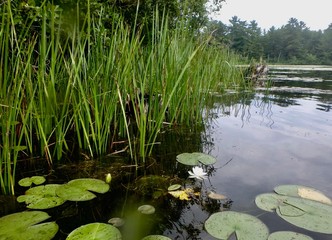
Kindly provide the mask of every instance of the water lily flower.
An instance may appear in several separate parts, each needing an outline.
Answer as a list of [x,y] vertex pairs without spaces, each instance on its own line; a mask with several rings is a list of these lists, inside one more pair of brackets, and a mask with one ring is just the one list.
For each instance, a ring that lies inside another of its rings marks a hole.
[[189,175],[190,175],[189,178],[195,178],[199,180],[203,180],[207,178],[206,177],[207,173],[205,172],[204,171],[201,167],[195,166],[197,167],[193,167],[192,171],[188,171]]

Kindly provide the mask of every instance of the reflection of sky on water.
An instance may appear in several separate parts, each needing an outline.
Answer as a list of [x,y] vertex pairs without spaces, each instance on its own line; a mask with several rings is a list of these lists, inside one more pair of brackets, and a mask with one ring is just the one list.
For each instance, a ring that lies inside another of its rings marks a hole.
[[231,158],[232,161],[217,171],[211,179],[212,185],[218,192],[226,194],[234,201],[232,209],[243,211],[252,211],[257,210],[253,201],[258,193],[272,192],[274,187],[283,184],[296,184],[310,186],[325,192],[328,196],[332,197],[332,122],[332,113],[317,110],[317,102],[312,99],[294,99],[297,104],[284,107],[271,103],[264,106],[256,102],[239,114],[237,107],[229,108],[227,116],[220,112],[212,124],[212,137],[214,141],[214,147],[210,154],[219,158],[215,168],[220,167]]

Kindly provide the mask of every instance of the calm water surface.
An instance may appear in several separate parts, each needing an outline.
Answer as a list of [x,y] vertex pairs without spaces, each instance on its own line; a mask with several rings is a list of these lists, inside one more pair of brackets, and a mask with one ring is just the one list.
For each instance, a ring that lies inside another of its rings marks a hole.
[[[276,66],[270,68],[270,75],[273,85],[267,93],[264,89],[257,89],[256,93],[230,94],[217,97],[213,106],[213,112],[207,131],[211,134],[210,139],[211,143],[204,149],[210,154],[217,157],[218,161],[215,165],[216,169],[211,176],[207,187],[232,198],[231,210],[248,213],[259,217],[263,222],[267,224],[271,232],[282,230],[289,230],[304,233],[316,239],[332,239],[332,235],[313,233],[291,225],[280,218],[274,213],[268,213],[261,211],[255,206],[254,199],[260,193],[272,192],[274,187],[284,184],[293,184],[309,186],[320,190],[332,198],[332,68],[311,66]],[[202,223],[210,214],[192,205],[188,211],[184,210],[178,223],[173,224],[179,227],[192,225],[202,229]],[[176,239],[214,239],[205,234],[203,230],[195,236],[187,237],[185,232],[180,236],[175,232],[179,230],[175,228],[167,232]]]

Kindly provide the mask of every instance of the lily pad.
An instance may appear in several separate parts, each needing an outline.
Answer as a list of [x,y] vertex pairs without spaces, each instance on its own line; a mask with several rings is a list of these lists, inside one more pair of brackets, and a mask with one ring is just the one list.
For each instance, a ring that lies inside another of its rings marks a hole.
[[256,205],[261,209],[267,211],[272,212],[276,209],[281,205],[285,203],[282,202],[287,198],[284,196],[283,196],[273,193],[265,193],[257,196],[256,195],[255,201]]
[[26,191],[25,195],[22,195],[17,198],[18,203],[19,202],[24,202],[27,204],[27,208],[34,209],[47,209],[55,207],[61,205],[65,202],[65,200],[58,196],[57,196],[55,192],[57,188],[62,185],[56,184],[49,184],[47,185],[39,186],[31,188],[30,189]]
[[151,205],[143,205],[139,207],[138,208],[137,210],[143,214],[146,214],[147,215],[155,213],[155,208]]
[[185,165],[195,166],[201,163],[205,165],[207,165],[214,164],[216,161],[216,159],[210,155],[204,153],[194,152],[192,153],[184,153],[177,155],[177,161]]
[[170,240],[172,239],[161,235],[150,235],[145,237],[141,240]]
[[[288,209],[285,209],[285,207],[279,207],[276,211],[279,216],[290,223],[294,225],[311,231],[329,234],[332,234],[332,206],[327,204],[322,203],[315,201],[299,198],[289,197],[283,202],[288,205]],[[290,210],[294,212],[294,208],[298,210],[304,211],[302,215],[294,217],[292,214],[288,214]]]
[[33,184],[38,185],[42,184],[47,180],[42,176],[33,176],[31,177],[24,178],[20,180],[19,180],[18,184],[21,186],[25,187],[29,187]]
[[74,230],[67,236],[66,240],[100,240],[104,239],[121,240],[122,238],[120,231],[115,227],[109,224],[101,223],[89,223],[91,224],[84,225]]
[[173,185],[172,185],[168,187],[168,191],[173,191],[177,190],[181,188],[181,185],[179,184],[175,184]]
[[212,214],[205,222],[205,228],[208,233],[214,237],[220,239],[229,239],[229,237],[235,233],[238,240],[248,240],[246,239],[255,240],[266,240],[269,234],[269,231],[265,224],[255,217],[247,214],[230,211],[225,211]]
[[98,179],[86,178],[81,178],[83,179],[78,179],[72,180],[67,183],[68,184],[72,186],[78,187],[80,188],[87,189],[87,190],[99,193],[105,193],[110,190],[108,189],[110,188],[109,184],[108,184],[103,181]]
[[218,200],[223,200],[227,199],[227,197],[221,194],[220,194],[213,192],[209,192],[207,196],[211,199]]
[[332,200],[323,193],[316,189],[304,186],[296,185],[282,185],[275,188],[274,187],[274,191],[279,194],[284,195],[290,196],[299,197],[312,200],[317,201],[328,204],[332,204]]
[[294,232],[288,231],[279,231],[271,234],[270,235],[268,238],[268,240],[313,240],[312,238],[306,235]]
[[9,215],[0,218],[0,238],[3,239],[20,239],[18,240],[24,239],[45,240],[52,239],[58,231],[58,225],[54,222],[50,222],[37,224],[51,217],[47,213],[39,211],[28,211],[26,212],[16,213]]
[[56,190],[56,194],[60,197],[66,200],[73,201],[87,201],[92,199],[96,197],[97,196],[89,191],[91,191],[99,193],[104,193],[108,191],[110,186],[108,184],[101,180],[96,179],[92,179],[86,178],[88,179],[76,179],[71,181],[66,184],[62,185],[57,189]]
[[270,193],[262,194],[257,196],[255,200],[257,206],[262,209],[271,212],[275,209],[277,214],[282,218],[292,224],[299,227],[312,231],[329,234],[332,234],[332,205],[326,204],[320,202],[298,197],[287,196]]
[[109,223],[116,227],[120,227],[124,225],[125,222],[123,218],[114,217],[114,218],[109,219],[108,222]]

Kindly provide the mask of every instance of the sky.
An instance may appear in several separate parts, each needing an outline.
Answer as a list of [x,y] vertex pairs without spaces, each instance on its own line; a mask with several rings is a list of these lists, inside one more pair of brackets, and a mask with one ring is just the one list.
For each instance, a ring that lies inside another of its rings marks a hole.
[[227,0],[223,4],[223,6],[218,15],[211,18],[222,21],[224,24],[229,25],[229,19],[236,15],[240,20],[249,22],[255,19],[260,28],[268,30],[272,26],[279,28],[283,25],[287,24],[288,20],[292,17],[304,22],[311,30],[322,30],[327,29],[328,25],[332,22],[332,0]]

